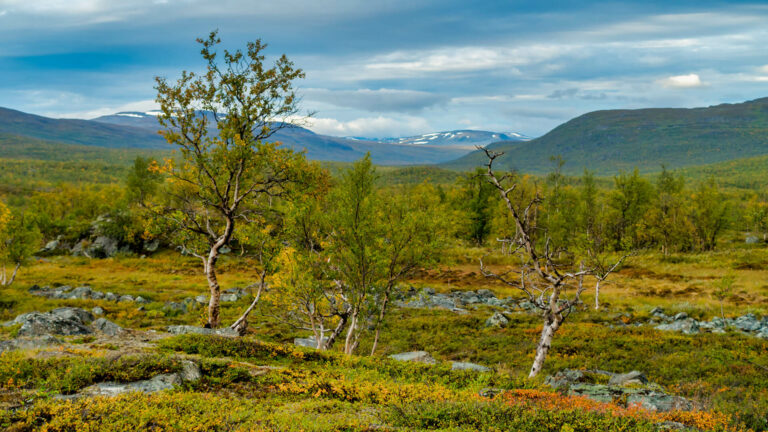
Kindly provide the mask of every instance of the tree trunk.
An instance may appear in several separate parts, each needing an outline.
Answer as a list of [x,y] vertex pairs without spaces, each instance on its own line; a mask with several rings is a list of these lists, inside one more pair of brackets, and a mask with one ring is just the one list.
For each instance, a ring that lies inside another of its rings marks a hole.
[[204,266],[204,271],[208,282],[210,294],[208,324],[209,328],[217,328],[220,323],[220,287],[217,278],[215,268],[220,249],[229,242],[234,228],[234,223],[232,219],[228,218],[224,232],[211,246],[207,259]]
[[347,330],[347,334],[345,339],[345,343],[344,354],[351,355],[354,350],[356,343],[354,336],[356,330],[359,313],[359,309],[355,308],[352,313]]
[[595,310],[598,310],[599,308],[599,303],[600,283],[600,279],[598,279],[596,283],[595,290]]
[[339,322],[333,331],[329,336],[323,348],[327,350],[331,348],[335,341],[345,328],[348,318],[348,313],[344,313],[339,315]]
[[14,281],[21,264],[22,263],[16,263],[15,267],[9,280],[5,281],[5,286],[11,286]]
[[388,289],[384,294],[384,297],[376,326],[374,339],[370,355],[373,356],[377,348],[378,340],[379,340],[380,332],[381,325],[384,319],[385,314],[388,303],[390,292]]
[[259,301],[262,292],[264,287],[264,275],[262,272],[260,284],[258,290],[251,305],[248,307],[238,320],[233,323],[230,327],[235,330],[240,334],[243,335],[248,326],[247,319],[249,315]]
[[553,319],[548,319],[544,324],[533,364],[529,374],[529,378],[533,378],[542,370],[545,359],[551,346],[552,339],[563,320],[556,317]]

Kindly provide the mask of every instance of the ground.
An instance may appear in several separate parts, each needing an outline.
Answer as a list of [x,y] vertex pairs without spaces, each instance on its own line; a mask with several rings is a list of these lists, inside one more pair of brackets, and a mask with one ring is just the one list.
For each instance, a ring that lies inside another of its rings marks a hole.
[[[16,284],[0,291],[0,321],[10,320],[20,313],[69,306],[87,308],[101,305],[107,318],[132,331],[118,337],[65,337],[63,347],[1,354],[0,365],[4,426],[16,430],[168,430],[558,430],[657,430],[661,422],[673,420],[704,430],[768,429],[768,341],[739,333],[687,335],[659,331],[646,324],[657,305],[669,312],[685,312],[699,320],[720,316],[720,302],[713,294],[713,283],[731,270],[736,278],[732,295],[723,302],[726,316],[768,315],[768,285],[764,285],[768,252],[758,248],[739,247],[723,251],[665,257],[651,252],[637,255],[602,288],[600,311],[594,311],[592,295],[584,297],[585,307],[572,315],[557,335],[541,378],[526,380],[540,329],[537,315],[514,312],[508,328],[485,328],[484,322],[495,308],[481,305],[465,315],[439,309],[392,309],[383,332],[379,350],[374,358],[326,353],[291,346],[292,338],[308,335],[260,314],[253,317],[249,334],[241,339],[207,336],[171,336],[163,332],[171,324],[203,325],[204,307],[182,315],[161,310],[164,303],[206,293],[199,263],[165,251],[149,258],[121,257],[103,260],[52,256],[25,267]],[[543,384],[543,378],[565,368],[619,371],[640,370],[669,392],[694,400],[702,411],[666,418],[558,395]],[[134,381],[174,370],[187,357],[200,364],[204,379],[173,390],[150,395],[126,394],[116,400],[97,398],[66,402],[56,399],[56,394],[72,394],[98,381]],[[498,297],[517,296],[516,291],[481,276],[476,259],[484,251],[467,249],[465,253],[433,270],[420,272],[408,283],[416,288],[431,287],[437,291],[491,289]],[[143,297],[153,301],[140,311],[134,303],[97,300],[53,300],[30,295],[27,290],[33,285],[88,285],[97,290]],[[255,279],[256,271],[226,258],[221,262],[222,287],[246,286]],[[437,366],[398,363],[385,358],[391,353],[425,349],[439,361]],[[451,371],[449,361],[469,361],[493,367],[493,373]],[[222,321],[231,323],[248,303],[247,299],[223,305]],[[494,398],[478,396],[487,388],[512,390]],[[494,268],[503,268],[508,258],[496,257],[489,261]],[[2,328],[2,339],[13,338],[14,326]],[[370,351],[368,341],[360,347],[359,354]]]

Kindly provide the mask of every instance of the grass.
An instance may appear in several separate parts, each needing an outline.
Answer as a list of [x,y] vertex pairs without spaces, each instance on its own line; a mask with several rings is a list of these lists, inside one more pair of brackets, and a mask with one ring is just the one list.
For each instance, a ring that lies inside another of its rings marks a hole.
[[[736,277],[734,295],[725,300],[725,315],[768,314],[766,286],[768,251],[752,247],[734,247],[727,251],[666,257],[647,252],[633,258],[601,291],[602,311],[587,307],[571,317],[557,335],[541,379],[525,380],[541,327],[537,316],[525,313],[512,314],[509,329],[486,329],[483,324],[494,308],[482,306],[463,315],[441,310],[393,309],[385,324],[377,357],[347,357],[335,352],[321,353],[282,344],[307,334],[258,313],[252,318],[252,336],[240,339],[182,335],[162,340],[141,358],[122,365],[111,360],[122,348],[90,338],[70,338],[67,352],[49,360],[33,354],[0,354],[0,381],[6,390],[31,392],[39,401],[48,392],[70,393],[99,380],[145,378],[162,370],[173,370],[177,358],[191,356],[200,362],[205,379],[189,388],[153,396],[124,395],[116,400],[117,412],[136,413],[120,417],[104,412],[110,401],[97,399],[67,405],[54,401],[41,402],[13,418],[21,430],[34,430],[43,423],[51,430],[85,430],[99,423],[106,430],[120,430],[155,420],[158,429],[183,430],[194,423],[215,430],[367,430],[369,424],[411,430],[591,430],[649,430],[657,419],[608,415],[598,409],[592,413],[557,408],[535,409],[477,399],[478,390],[488,387],[542,391],[542,377],[564,368],[600,369],[621,372],[639,370],[671,392],[690,398],[705,408],[761,431],[768,428],[768,362],[768,341],[736,333],[688,336],[621,324],[647,321],[654,306],[704,319],[719,316],[719,302],[714,296],[712,282],[732,270]],[[165,252],[146,259],[123,257],[101,260],[56,256],[24,268],[16,285],[0,290],[0,319],[6,320],[24,312],[64,306],[103,307],[107,318],[131,329],[161,329],[170,324],[202,324],[202,309],[174,316],[162,310],[163,303],[206,293],[199,261]],[[483,251],[468,249],[452,255],[440,269],[422,273],[408,283],[445,292],[455,289],[491,289],[500,297],[518,295],[512,289],[480,276],[475,259]],[[88,300],[50,300],[25,293],[31,285],[89,285],[96,290],[143,296],[153,301],[141,312],[136,304]],[[248,285],[256,276],[251,266],[224,257],[220,277],[223,288]],[[414,350],[427,350],[441,362],[435,367],[386,361],[387,354]],[[470,361],[494,367],[496,373],[451,372],[448,361]],[[245,308],[247,299],[223,305],[223,321],[230,322]],[[230,416],[215,424],[207,403],[227,403]],[[190,416],[190,420],[165,419],[163,412],[171,407]],[[490,257],[491,266],[502,268],[508,257]],[[12,338],[14,328],[3,328],[0,337]],[[127,364],[130,376],[121,377],[116,371]],[[370,341],[364,340],[358,352],[369,352]]]

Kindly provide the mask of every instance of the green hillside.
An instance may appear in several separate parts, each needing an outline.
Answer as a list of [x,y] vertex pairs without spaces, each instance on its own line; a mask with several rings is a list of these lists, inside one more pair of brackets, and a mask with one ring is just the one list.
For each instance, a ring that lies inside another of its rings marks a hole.
[[[527,142],[498,142],[488,147],[507,153],[498,162],[503,167],[529,173],[540,173],[549,171],[551,167],[550,156],[560,155],[568,162],[564,168],[568,173],[578,173],[587,168],[601,174],[611,174],[637,167],[643,172],[656,171],[663,164],[670,168],[675,168],[714,163],[735,159],[768,154],[768,97],[738,104],[724,104],[707,108],[673,109],[609,110],[589,113],[568,121],[541,137]],[[478,151],[443,165],[447,168],[465,170],[484,163],[485,156]]]

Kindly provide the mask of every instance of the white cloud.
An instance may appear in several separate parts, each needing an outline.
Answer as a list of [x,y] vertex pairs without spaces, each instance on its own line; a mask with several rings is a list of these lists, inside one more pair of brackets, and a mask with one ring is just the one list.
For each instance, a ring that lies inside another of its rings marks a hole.
[[760,66],[759,71],[762,73],[768,74],[768,65],[765,65],[761,67]]
[[384,137],[414,135],[431,131],[429,124],[424,118],[418,117],[401,117],[395,118],[389,117],[380,116],[376,117],[359,118],[348,121],[342,121],[331,118],[312,118],[307,121],[309,128],[316,133],[328,135],[341,136]]
[[423,91],[409,90],[383,89],[373,90],[369,89],[347,90],[332,90],[316,88],[310,88],[302,91],[303,96],[308,100],[324,102],[339,107],[355,108],[373,112],[415,112],[446,101],[447,97],[440,95]]
[[698,74],[691,73],[693,74],[673,76],[667,78],[660,81],[665,87],[686,88],[700,87],[704,85],[700,78]]
[[133,111],[144,112],[158,109],[157,103],[153,100],[144,100],[142,101],[137,101],[115,106],[107,106],[89,110],[58,113],[51,114],[51,116],[63,118],[92,119],[98,117],[126,111]]

